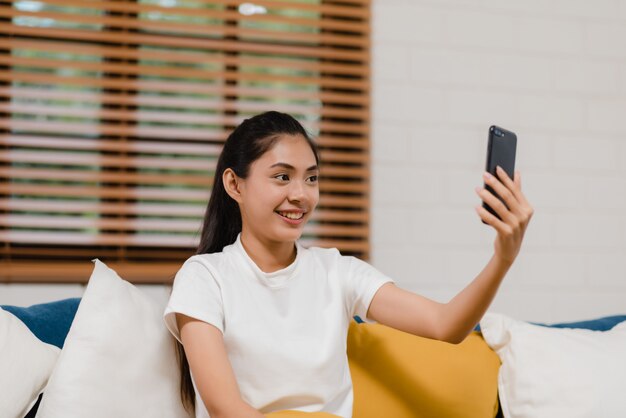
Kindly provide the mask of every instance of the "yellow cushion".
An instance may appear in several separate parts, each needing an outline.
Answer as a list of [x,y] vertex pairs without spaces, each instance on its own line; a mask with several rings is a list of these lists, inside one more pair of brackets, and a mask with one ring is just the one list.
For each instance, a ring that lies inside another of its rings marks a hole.
[[383,417],[404,418],[462,418],[494,418],[498,411],[497,389],[497,377],[500,364],[499,358],[487,345],[479,333],[474,332],[462,343],[455,345],[419,337],[378,324],[359,324],[351,322],[348,339],[348,354],[354,389],[354,418],[379,418]]

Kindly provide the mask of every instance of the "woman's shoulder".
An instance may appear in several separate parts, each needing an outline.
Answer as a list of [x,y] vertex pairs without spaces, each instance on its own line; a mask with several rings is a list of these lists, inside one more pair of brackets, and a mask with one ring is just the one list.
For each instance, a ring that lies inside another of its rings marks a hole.
[[312,246],[307,248],[312,256],[327,266],[342,269],[364,268],[371,267],[369,263],[354,255],[342,254],[338,248],[334,247],[316,247]]
[[303,247],[310,255],[312,257],[319,260],[325,264],[334,264],[340,261],[344,257],[337,248],[333,247],[328,247],[311,246],[307,247]]
[[332,247],[326,247],[312,246],[304,245],[299,241],[298,240],[299,245],[306,250],[311,251],[316,254],[334,254],[339,252],[338,248]]
[[192,271],[208,271],[214,274],[223,268],[224,262],[228,255],[222,252],[218,252],[216,253],[212,253],[194,254],[186,259],[181,266],[179,272]]

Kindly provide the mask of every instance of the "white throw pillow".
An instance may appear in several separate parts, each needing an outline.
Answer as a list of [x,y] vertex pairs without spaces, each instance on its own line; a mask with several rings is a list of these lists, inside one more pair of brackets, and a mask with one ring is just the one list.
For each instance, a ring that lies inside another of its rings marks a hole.
[[488,345],[497,352],[502,362],[498,383],[500,400],[505,418],[529,418],[552,417],[585,418],[626,418],[626,399],[623,395],[626,387],[626,321],[607,331],[595,331],[584,329],[567,329],[544,327],[513,319],[500,314],[487,313],[480,323],[483,336]]
[[161,307],[133,285],[123,280],[111,269],[96,258],[94,269],[66,339],[63,349],[50,379],[37,414],[37,418],[86,418],[189,417],[180,400],[179,383],[180,376],[173,339],[163,324]]
[[23,322],[11,313],[0,309],[0,417],[13,418],[22,418],[34,404],[47,382],[59,355],[60,349],[54,346],[40,341],[28,328]]

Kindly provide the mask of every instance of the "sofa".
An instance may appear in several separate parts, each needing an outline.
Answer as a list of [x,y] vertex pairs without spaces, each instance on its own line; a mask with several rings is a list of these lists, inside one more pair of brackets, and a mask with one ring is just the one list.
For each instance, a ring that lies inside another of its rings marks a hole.
[[[479,417],[594,417],[617,418],[626,416],[626,401],[619,399],[626,384],[626,315],[615,315],[582,322],[545,325],[516,320],[500,314],[488,313],[474,332],[457,345],[417,337],[374,323],[365,323],[356,317],[348,332],[347,351],[354,388],[354,418]],[[2,368],[0,383],[4,401],[0,401],[0,417],[70,418],[75,417],[189,417],[179,400],[177,366],[173,341],[162,324],[161,307],[97,259],[94,271],[82,298],[65,299],[28,307],[0,306],[0,364]],[[266,415],[271,418],[307,416],[320,418],[334,415],[288,411],[277,411]]]

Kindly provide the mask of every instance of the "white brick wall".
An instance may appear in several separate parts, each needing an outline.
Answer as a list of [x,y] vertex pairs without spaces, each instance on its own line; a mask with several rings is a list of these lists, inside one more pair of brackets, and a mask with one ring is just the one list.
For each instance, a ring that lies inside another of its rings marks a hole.
[[[0,305],[5,305],[28,306],[68,298],[82,297],[86,286],[77,284],[0,284]],[[169,286],[155,285],[137,285],[141,290],[153,300],[160,304],[164,307],[169,297],[170,291]]]
[[472,207],[479,203],[473,188],[480,184],[485,155],[487,128],[494,123],[518,132],[518,167],[522,172],[524,190],[536,210],[520,256],[501,287],[491,309],[523,319],[543,321],[568,321],[626,312],[626,0],[577,1],[449,0],[376,0],[372,2],[373,34],[372,264],[396,279],[401,286],[441,301],[449,300],[476,276],[491,255],[494,233],[480,222]]

